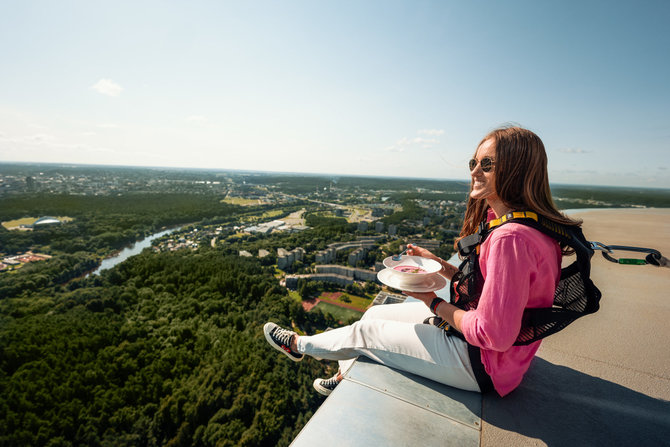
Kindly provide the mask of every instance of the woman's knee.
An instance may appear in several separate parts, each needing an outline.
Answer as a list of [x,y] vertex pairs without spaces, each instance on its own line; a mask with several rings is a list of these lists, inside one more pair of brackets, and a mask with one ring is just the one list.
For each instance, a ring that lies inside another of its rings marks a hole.
[[371,306],[361,317],[361,320],[368,319],[375,319],[395,321],[420,322],[424,319],[423,313],[429,313],[426,306],[420,302],[414,302],[410,303],[387,304]]
[[385,309],[381,308],[386,305],[374,305],[367,309],[364,313],[359,321],[361,320],[370,319],[377,319],[381,317],[384,313]]
[[369,318],[364,320],[362,319],[352,324],[352,330],[358,340],[369,340],[375,338],[380,331],[380,326],[383,326],[384,320],[377,319],[373,318]]

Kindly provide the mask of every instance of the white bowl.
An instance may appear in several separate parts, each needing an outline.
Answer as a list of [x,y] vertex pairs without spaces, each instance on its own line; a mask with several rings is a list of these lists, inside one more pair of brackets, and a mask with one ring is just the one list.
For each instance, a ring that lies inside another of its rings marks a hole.
[[430,275],[424,276],[425,280],[418,282],[414,282],[402,281],[403,278],[398,275],[393,273],[393,270],[386,268],[378,272],[377,276],[380,282],[388,286],[402,291],[415,292],[430,292],[442,289],[447,285],[447,279],[436,273]]
[[401,283],[414,284],[425,281],[427,277],[435,274],[440,271],[442,267],[440,263],[434,260],[417,256],[403,255],[400,260],[396,261],[391,257],[384,259],[383,263],[386,268],[391,270]]

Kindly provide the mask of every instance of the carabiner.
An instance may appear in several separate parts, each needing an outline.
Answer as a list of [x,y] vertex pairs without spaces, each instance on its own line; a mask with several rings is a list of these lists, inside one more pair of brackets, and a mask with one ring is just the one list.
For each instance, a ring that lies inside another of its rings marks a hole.
[[[607,247],[609,252],[602,252],[603,257],[612,262],[620,264],[639,265],[643,265],[650,264],[660,266],[658,260],[662,258],[660,252],[654,249],[647,248],[611,245]],[[621,258],[617,259],[610,255],[613,250],[631,251],[632,252],[645,253],[650,254],[645,259],[631,258]]]
[[590,247],[593,251],[600,250],[604,252],[612,253],[612,250],[606,245],[600,242],[597,242],[593,241],[591,242],[590,243]]

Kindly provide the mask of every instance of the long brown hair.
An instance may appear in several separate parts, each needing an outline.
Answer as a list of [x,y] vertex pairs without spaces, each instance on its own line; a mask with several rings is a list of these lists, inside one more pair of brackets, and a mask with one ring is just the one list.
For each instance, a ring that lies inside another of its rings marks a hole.
[[[549,184],[547,168],[547,157],[544,145],[540,138],[533,132],[519,127],[502,127],[492,131],[483,138],[477,147],[481,146],[486,140],[493,139],[495,146],[495,162],[494,171],[496,192],[504,204],[513,211],[533,211],[559,224],[581,226],[582,221],[569,218],[558,210],[552,198]],[[456,241],[455,246],[460,239],[476,232],[480,223],[485,219],[488,206],[485,199],[473,199],[468,196],[468,203],[460,236]],[[472,191],[472,182],[469,190]]]

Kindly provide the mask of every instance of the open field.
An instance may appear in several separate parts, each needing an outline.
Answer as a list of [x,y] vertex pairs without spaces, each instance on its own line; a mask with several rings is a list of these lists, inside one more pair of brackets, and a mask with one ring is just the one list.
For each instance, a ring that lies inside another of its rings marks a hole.
[[234,205],[246,206],[259,205],[261,202],[257,199],[247,199],[240,197],[228,197],[220,201],[223,203],[226,203]]
[[[354,307],[363,312],[370,304],[372,300],[370,298],[362,297],[357,296],[342,292],[324,292],[317,298],[321,301],[329,302],[336,305],[339,304],[343,306]],[[347,297],[351,301],[346,302],[343,298]]]
[[351,309],[341,307],[324,301],[320,301],[317,306],[322,312],[330,314],[336,319],[341,321],[345,321],[352,317],[361,318],[362,312]]
[[290,214],[290,215],[283,219],[282,220],[288,224],[291,225],[305,225],[304,213],[307,211],[304,208],[300,210]]
[[283,211],[279,209],[275,210],[272,210],[264,212],[260,217],[262,219],[273,218],[283,214]]
[[351,213],[347,220],[350,223],[357,223],[363,221],[369,221],[373,220],[372,215],[372,210],[364,208],[350,208],[349,210]]

